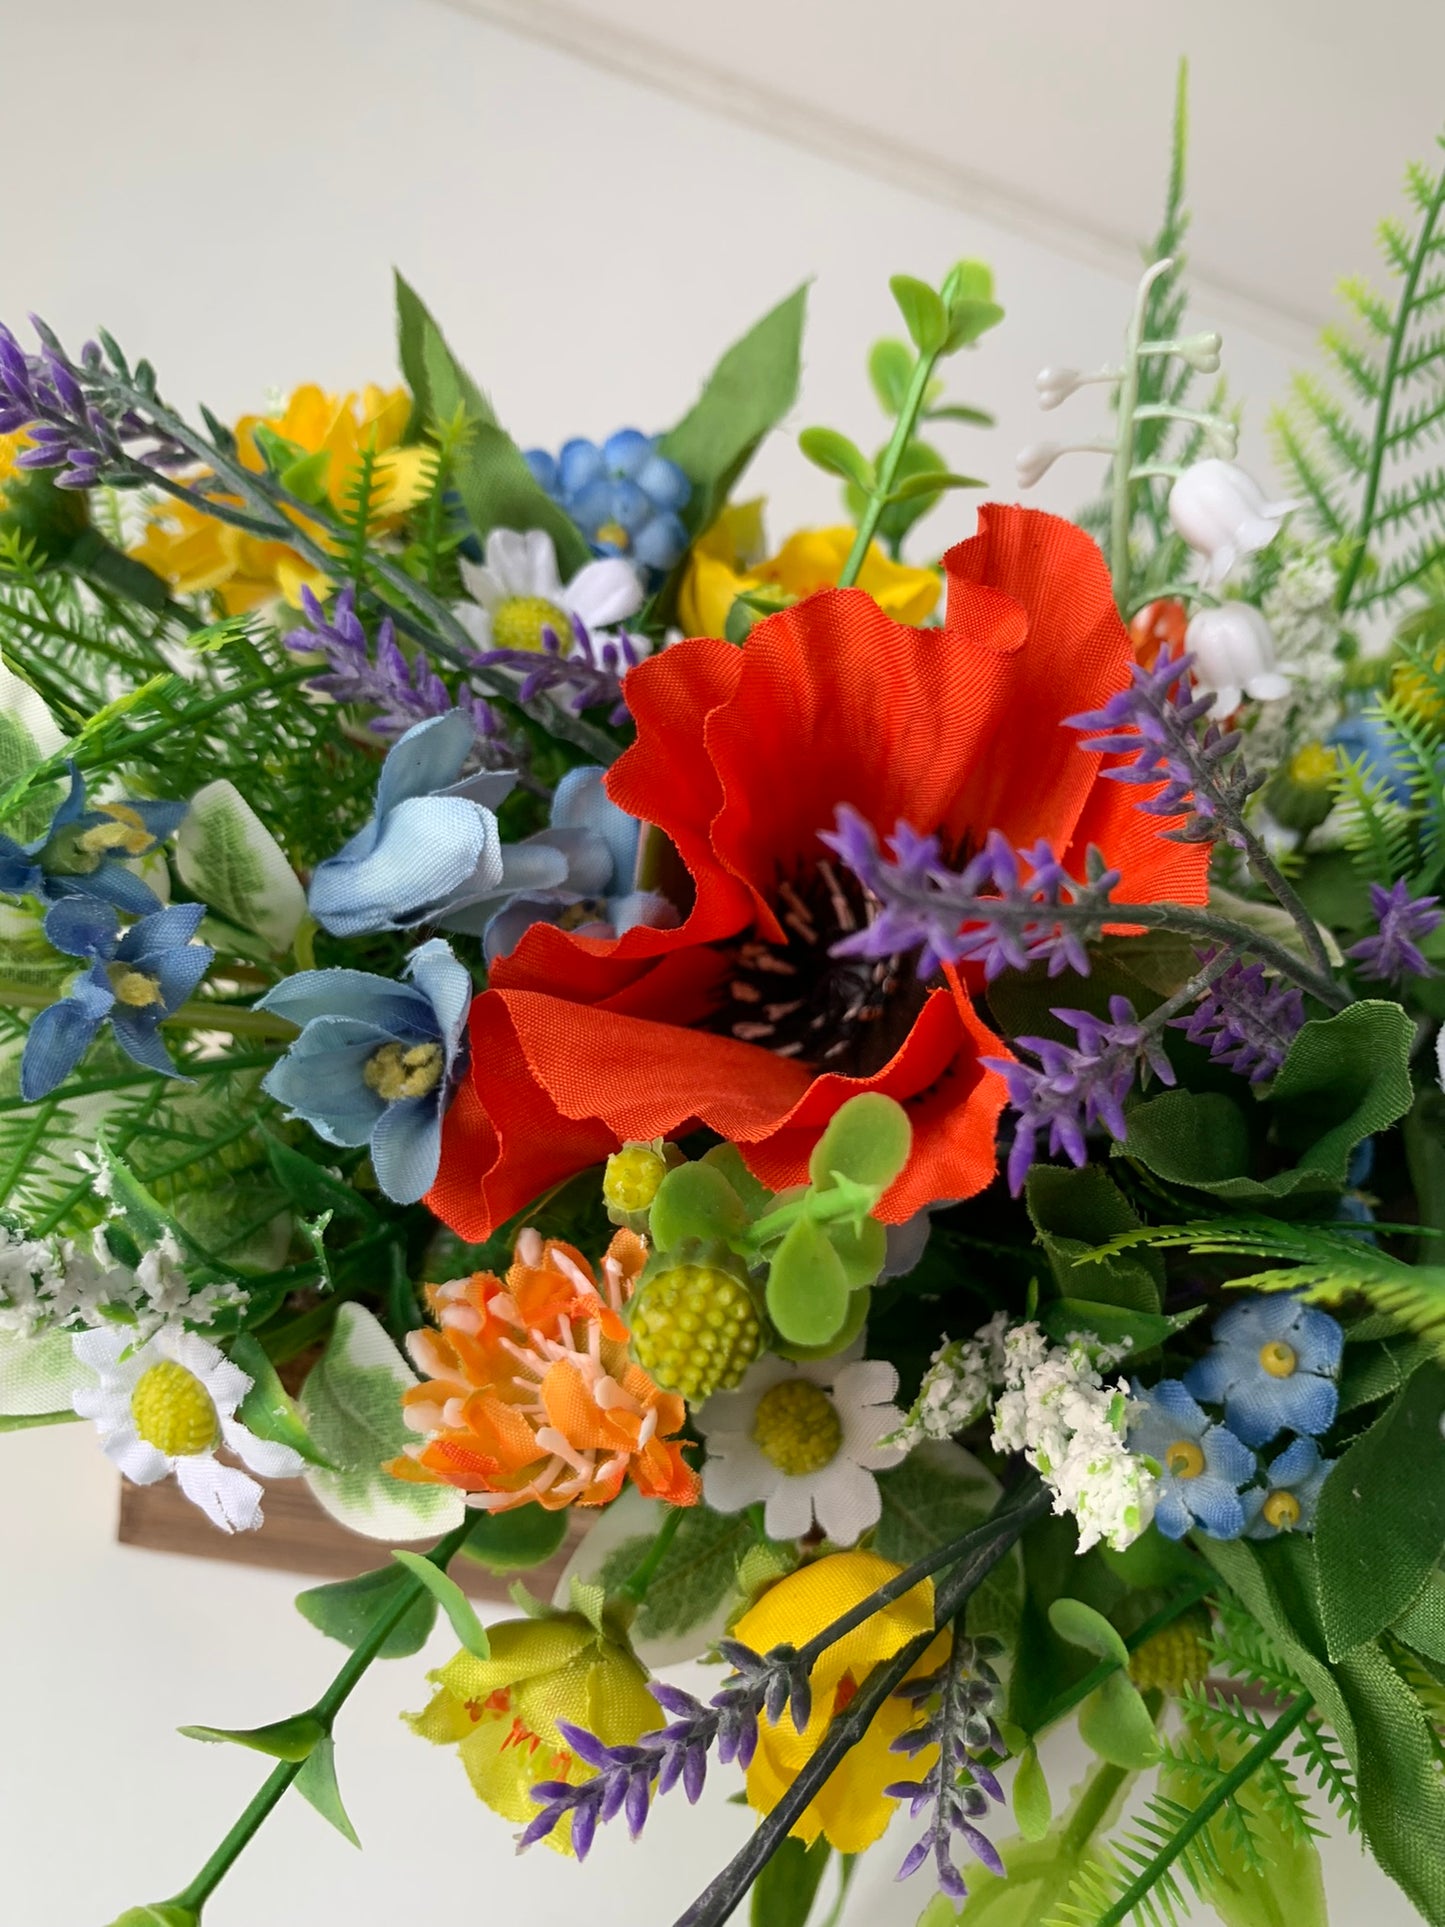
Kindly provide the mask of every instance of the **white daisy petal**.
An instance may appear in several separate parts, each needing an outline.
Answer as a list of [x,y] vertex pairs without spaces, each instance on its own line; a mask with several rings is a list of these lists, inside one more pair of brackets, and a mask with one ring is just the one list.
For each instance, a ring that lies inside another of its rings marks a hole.
[[198,1454],[178,1460],[176,1466],[177,1481],[186,1497],[199,1507],[218,1528],[229,1533],[254,1530],[262,1523],[262,1487],[245,1473],[219,1463],[212,1454]]
[[853,1545],[862,1533],[878,1523],[881,1513],[881,1498],[876,1479],[862,1467],[841,1454],[813,1479],[813,1506],[819,1524],[830,1540],[842,1546]]
[[773,1492],[766,1497],[765,1530],[770,1538],[781,1541],[799,1538],[811,1530],[814,1520],[814,1494],[820,1474],[809,1477],[781,1478]]
[[72,1352],[80,1362],[98,1373],[108,1373],[117,1367],[122,1354],[135,1335],[113,1325],[76,1333],[72,1340]]
[[492,619],[489,610],[476,601],[462,601],[451,604],[451,613],[480,651],[487,651],[494,647]]
[[889,1405],[897,1392],[899,1380],[896,1368],[886,1360],[861,1360],[845,1365],[837,1371],[833,1381],[835,1400],[840,1406]]
[[570,580],[562,594],[563,605],[578,615],[589,629],[609,628],[635,614],[646,597],[636,570],[623,557],[598,558],[585,566]]
[[704,1497],[708,1505],[718,1512],[736,1512],[755,1502],[768,1498],[782,1480],[782,1476],[750,1438],[729,1434],[726,1451],[712,1450],[702,1469]]
[[171,1471],[171,1463],[163,1453],[137,1436],[132,1429],[113,1432],[103,1440],[103,1449],[107,1457],[128,1480],[137,1485],[150,1485],[165,1479]]
[[492,569],[472,562],[463,557],[459,564],[462,581],[472,601],[490,615],[508,598],[510,591]]
[[553,540],[545,531],[533,529],[525,532],[523,539],[525,545],[527,579],[531,586],[526,593],[553,601],[561,601],[563,590]]
[[297,1476],[304,1470],[304,1461],[293,1448],[273,1441],[263,1440],[233,1419],[222,1416],[221,1427],[224,1444],[253,1472],[263,1478],[287,1478]]

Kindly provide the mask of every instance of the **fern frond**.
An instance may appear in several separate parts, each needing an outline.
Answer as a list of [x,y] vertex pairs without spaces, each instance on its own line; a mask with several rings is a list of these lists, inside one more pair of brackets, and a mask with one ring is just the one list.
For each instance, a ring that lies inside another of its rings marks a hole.
[[1289,475],[1295,492],[1307,500],[1318,527],[1335,543],[1343,540],[1346,530],[1345,514],[1335,493],[1339,482],[1323,466],[1311,442],[1312,412],[1302,386],[1309,378],[1296,375],[1292,384],[1292,395],[1298,404],[1293,416],[1287,407],[1272,410],[1266,424],[1280,467]]
[[1352,759],[1340,755],[1334,782],[1334,800],[1339,810],[1342,841],[1363,874],[1372,881],[1393,882],[1411,867],[1414,851],[1413,814],[1390,793],[1389,776],[1371,771],[1364,756]]
[[1349,277],[1340,283],[1339,292],[1362,322],[1381,339],[1388,339],[1393,320],[1393,311],[1389,303],[1361,277]]

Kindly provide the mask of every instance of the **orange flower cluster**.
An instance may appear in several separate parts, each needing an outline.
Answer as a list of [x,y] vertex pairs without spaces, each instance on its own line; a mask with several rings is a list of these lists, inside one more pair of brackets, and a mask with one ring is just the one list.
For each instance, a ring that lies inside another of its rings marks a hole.
[[458,1486],[476,1508],[501,1511],[535,1500],[548,1509],[606,1505],[630,1479],[646,1495],[678,1506],[697,1503],[700,1483],[673,1437],[685,1420],[684,1400],[661,1389],[628,1355],[628,1331],[620,1315],[646,1259],[646,1246],[632,1231],[619,1230],[603,1259],[601,1284],[578,1250],[528,1229],[520,1235],[504,1282],[487,1272],[427,1288],[428,1304],[437,1326],[413,1333],[408,1345],[423,1380],[404,1394],[406,1423],[424,1438],[389,1468],[399,1478]]

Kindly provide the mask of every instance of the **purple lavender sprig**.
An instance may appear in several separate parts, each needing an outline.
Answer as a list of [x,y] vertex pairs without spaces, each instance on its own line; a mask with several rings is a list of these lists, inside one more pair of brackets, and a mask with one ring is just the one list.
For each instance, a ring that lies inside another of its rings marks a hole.
[[476,659],[480,668],[504,667],[522,676],[518,699],[524,706],[540,693],[570,690],[566,706],[578,716],[588,709],[609,708],[608,722],[617,726],[627,721],[629,712],[623,693],[623,679],[645,652],[626,631],[595,638],[576,612],[569,612],[571,635],[566,644],[550,625],[542,629],[542,651],[502,648],[479,653]]
[[[884,958],[918,948],[918,976],[925,979],[944,963],[979,961],[989,982],[1006,969],[1023,969],[1033,962],[1046,961],[1050,977],[1069,969],[1085,976],[1090,971],[1086,944],[1101,934],[1120,873],[1105,868],[1097,851],[1090,850],[1088,881],[1071,879],[1044,840],[1029,850],[1016,851],[998,831],[991,831],[982,850],[957,871],[943,861],[938,837],[921,835],[900,820],[889,843],[891,860],[883,854],[870,823],[846,803],[836,809],[836,828],[820,837],[854,871],[878,909],[873,921],[835,946],[833,954]],[[1068,920],[1048,913],[1068,909]]]
[[763,1656],[737,1641],[722,1640],[718,1648],[735,1672],[708,1705],[665,1681],[650,1681],[649,1691],[672,1720],[631,1745],[610,1745],[572,1723],[558,1720],[558,1728],[570,1749],[595,1771],[581,1782],[545,1781],[532,1787],[533,1798],[544,1805],[518,1839],[519,1851],[547,1836],[569,1812],[572,1816],[571,1844],[579,1861],[586,1858],[598,1826],[623,1813],[631,1836],[637,1839],[647,1819],[653,1786],[663,1795],[680,1782],[690,1804],[700,1798],[713,1746],[721,1764],[750,1765],[756,1748],[760,1715],[775,1723],[788,1711],[798,1732],[805,1730],[812,1710],[809,1665],[792,1646],[779,1646]]
[[1160,1042],[1160,1013],[1140,1021],[1127,997],[1112,996],[1109,1022],[1087,1011],[1056,1008],[1052,1014],[1077,1031],[1077,1047],[1037,1036],[1018,1036],[1013,1043],[1039,1059],[1038,1067],[1012,1059],[983,1058],[982,1063],[1003,1075],[1017,1119],[1007,1169],[1011,1192],[1017,1197],[1036,1156],[1038,1139],[1046,1134],[1050,1156],[1065,1154],[1077,1168],[1087,1161],[1086,1131],[1101,1124],[1116,1141],[1123,1142],[1128,1132],[1122,1107],[1138,1076],[1156,1075],[1161,1083],[1172,1086],[1177,1080]]
[[928,1677],[905,1682],[895,1696],[910,1702],[919,1715],[936,1699],[935,1708],[892,1742],[892,1750],[912,1756],[936,1746],[939,1755],[920,1781],[903,1781],[887,1786],[886,1794],[909,1801],[911,1818],[932,1805],[931,1825],[902,1861],[897,1878],[908,1879],[932,1854],[940,1889],[954,1901],[964,1901],[968,1889],[953,1859],[954,1841],[961,1838],[992,1873],[1004,1878],[1006,1870],[993,1844],[973,1822],[987,1813],[990,1801],[1003,1803],[1003,1791],[985,1756],[1003,1757],[1007,1752],[994,1719],[1000,1700],[999,1680],[988,1659],[997,1649],[991,1641],[972,1641],[956,1633],[946,1665]]
[[28,355],[10,330],[0,324],[0,433],[27,432],[33,445],[16,456],[17,466],[27,469],[59,469],[56,486],[81,491],[105,481],[134,481],[142,470],[161,471],[188,465],[194,459],[188,450],[131,404],[119,405],[108,392],[106,358],[141,395],[154,392],[154,374],[144,361],[132,373],[116,345],[104,336],[106,354],[96,342],[85,343],[79,364],[67,354],[55,333],[38,317],[30,317],[41,342],[40,354]]
[[483,742],[501,749],[506,741],[502,726],[492,707],[471,689],[453,694],[419,649],[410,661],[397,642],[393,620],[385,615],[378,624],[374,654],[354,605],[354,589],[347,585],[337,595],[328,613],[308,586],[301,589],[305,624],[285,633],[285,646],[299,653],[324,653],[330,668],[309,681],[307,686],[341,703],[373,705],[378,713],[368,720],[367,729],[382,739],[394,738],[418,722],[460,708],[471,717]]
[[1412,898],[1407,883],[1402,879],[1389,888],[1373,882],[1369,887],[1371,906],[1378,927],[1377,933],[1356,943],[1344,954],[1358,965],[1359,976],[1370,980],[1399,984],[1408,976],[1427,977],[1437,974],[1417,945],[1439,927],[1443,916],[1435,896]]
[[[1236,960],[1217,977],[1193,1012],[1168,1020],[1194,1043],[1208,1046],[1212,1057],[1257,1084],[1274,1076],[1284,1061],[1288,1048],[1306,1019],[1301,991],[1268,974],[1261,962],[1246,965]],[[1200,958],[1210,962],[1209,953]]]
[[1065,718],[1070,727],[1091,733],[1081,746],[1087,751],[1128,756],[1131,760],[1100,769],[1106,779],[1133,785],[1163,785],[1158,794],[1137,803],[1144,813],[1159,815],[1187,814],[1185,824],[1163,834],[1174,840],[1190,842],[1227,840],[1240,848],[1252,848],[1253,840],[1244,830],[1241,814],[1246,800],[1264,779],[1250,776],[1239,759],[1240,737],[1211,722],[1199,729],[1214,702],[1213,692],[1193,697],[1188,678],[1191,655],[1161,656],[1152,671],[1134,663],[1131,684],[1110,698],[1102,708]]

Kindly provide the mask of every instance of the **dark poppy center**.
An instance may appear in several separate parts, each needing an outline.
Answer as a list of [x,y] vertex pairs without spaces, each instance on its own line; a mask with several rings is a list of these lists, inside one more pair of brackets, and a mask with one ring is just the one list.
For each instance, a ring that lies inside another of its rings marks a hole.
[[833,956],[833,945],[871,924],[877,904],[853,873],[825,859],[777,884],[772,907],[786,938],[781,945],[755,936],[744,938],[733,952],[734,971],[712,1026],[736,1038],[819,1069],[868,1078],[888,1062],[904,1042],[926,996],[907,957]]

